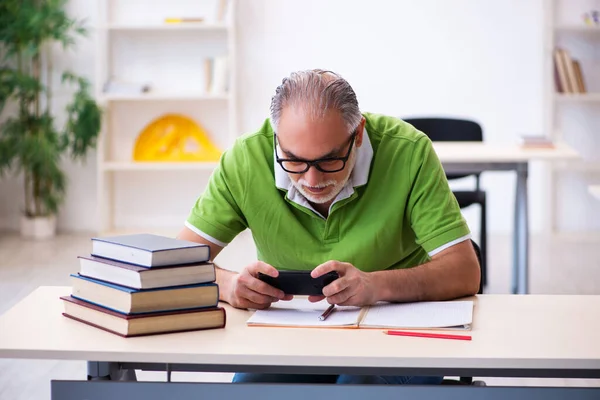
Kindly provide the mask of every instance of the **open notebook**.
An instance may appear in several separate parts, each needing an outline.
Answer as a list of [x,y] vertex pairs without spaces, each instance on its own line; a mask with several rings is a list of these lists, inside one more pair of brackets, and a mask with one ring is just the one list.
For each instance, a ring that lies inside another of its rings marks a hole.
[[252,326],[324,327],[351,328],[425,329],[448,329],[467,330],[471,329],[474,301],[455,301],[404,303],[378,303],[374,305],[365,307],[355,307],[337,306],[334,312],[324,321],[320,321],[319,317],[329,305],[325,300],[315,303],[311,303],[305,298],[295,298],[290,301],[279,301],[266,310],[258,310],[247,320],[247,325]]

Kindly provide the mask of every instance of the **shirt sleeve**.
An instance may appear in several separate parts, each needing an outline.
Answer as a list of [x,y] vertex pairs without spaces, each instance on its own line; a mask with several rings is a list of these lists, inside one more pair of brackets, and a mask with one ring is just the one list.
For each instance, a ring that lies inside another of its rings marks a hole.
[[470,230],[462,214],[457,201],[449,186],[443,167],[433,148],[431,141],[428,137],[424,136],[416,141],[410,165],[409,175],[411,180],[411,189],[407,207],[410,222],[417,239],[417,243],[429,254],[453,242],[457,243],[471,236]]
[[243,206],[245,198],[247,177],[247,159],[243,142],[238,140],[232,148],[225,151],[211,176],[204,192],[196,201],[186,220],[185,225],[204,238],[223,247],[229,243],[241,232],[247,228],[247,222],[243,212]]

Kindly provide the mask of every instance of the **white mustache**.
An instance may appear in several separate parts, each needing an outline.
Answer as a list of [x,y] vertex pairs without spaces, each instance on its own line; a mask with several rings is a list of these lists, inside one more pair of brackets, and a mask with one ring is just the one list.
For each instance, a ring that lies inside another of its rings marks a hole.
[[307,181],[303,179],[298,179],[298,183],[304,186],[311,188],[318,188],[316,189],[324,188],[330,186],[334,186],[338,183],[337,182],[336,180],[330,180],[323,182],[321,182],[316,185],[309,185]]

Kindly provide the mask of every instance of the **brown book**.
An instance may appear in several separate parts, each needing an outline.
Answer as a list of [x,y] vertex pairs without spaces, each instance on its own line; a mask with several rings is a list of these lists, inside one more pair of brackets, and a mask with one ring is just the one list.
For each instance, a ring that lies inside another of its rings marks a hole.
[[59,298],[64,301],[64,316],[123,337],[129,337],[211,329],[224,328],[226,323],[226,313],[224,308],[218,307],[170,312],[130,315],[121,314],[69,296],[64,296]]
[[573,65],[577,84],[578,90],[581,93],[586,93],[586,89],[582,71],[579,61],[575,60],[573,60]]
[[148,268],[113,260],[92,256],[79,256],[80,266],[79,274],[84,276],[136,289],[149,289],[173,286],[203,283],[214,282],[216,278],[214,264],[208,262],[192,264],[178,265],[155,268]]

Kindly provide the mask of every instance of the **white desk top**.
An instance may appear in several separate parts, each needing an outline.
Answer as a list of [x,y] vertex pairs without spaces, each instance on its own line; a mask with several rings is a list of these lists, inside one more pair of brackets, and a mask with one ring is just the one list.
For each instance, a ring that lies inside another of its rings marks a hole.
[[591,185],[588,187],[589,193],[597,199],[600,200],[600,185]]
[[579,158],[578,153],[573,149],[564,143],[556,144],[554,148],[524,148],[517,144],[512,145],[492,144],[484,142],[433,142],[433,146],[441,162],[446,163],[486,163],[542,161],[562,161],[573,160]]
[[247,327],[245,322],[252,313],[227,306],[227,326],[221,329],[125,339],[62,316],[63,306],[60,296],[70,294],[70,287],[40,287],[18,304],[0,317],[0,357],[10,358],[89,360],[102,361],[180,363],[226,365],[261,365],[389,367],[492,368],[600,369],[600,345],[597,338],[600,327],[600,296],[482,295],[476,298],[472,341],[465,341],[387,336],[381,330]]

